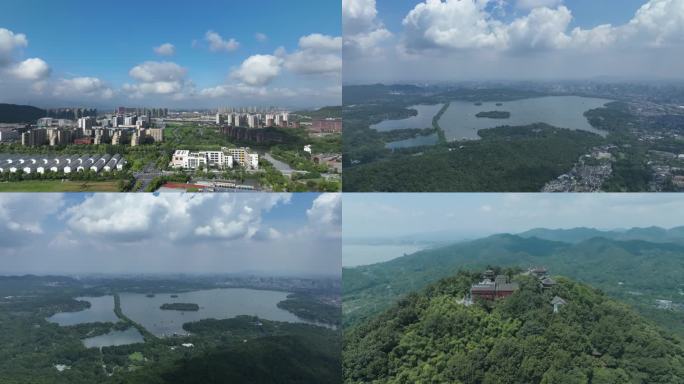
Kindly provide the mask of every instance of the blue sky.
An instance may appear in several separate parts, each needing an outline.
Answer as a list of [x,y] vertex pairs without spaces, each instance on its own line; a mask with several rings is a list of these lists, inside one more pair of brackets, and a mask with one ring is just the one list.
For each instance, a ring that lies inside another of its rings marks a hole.
[[[214,107],[221,101],[240,103],[236,94],[240,92],[247,106],[259,101],[264,103],[289,101],[301,105],[321,103],[311,89],[325,89],[324,102],[335,102],[336,96],[332,90],[341,80],[332,67],[289,69],[288,56],[302,50],[298,43],[301,37],[317,34],[332,38],[339,37],[341,33],[339,0],[306,0],[290,2],[271,0],[233,1],[201,1],[192,3],[137,1],[126,0],[110,1],[69,0],[61,1],[28,0],[5,0],[0,3],[0,27],[26,37],[28,44],[18,46],[11,52],[15,63],[27,58],[39,58],[48,64],[51,72],[48,81],[85,77],[97,78],[117,92],[125,83],[136,84],[129,73],[131,69],[147,61],[170,61],[185,69],[184,82],[192,82],[196,93],[222,85],[237,86],[241,81],[229,74],[253,55],[273,55],[279,49],[283,50],[279,74],[268,81],[246,85],[263,90],[257,97],[255,89],[226,89],[221,97],[210,98],[200,95],[189,97],[190,89],[183,89],[183,95],[168,101],[169,94],[144,94],[140,104],[164,102],[181,106],[209,104]],[[240,45],[233,50],[211,51],[206,35],[210,31],[216,32],[225,43],[233,39]],[[175,54],[167,56],[157,55],[152,49],[166,43],[175,46]],[[304,53],[313,58],[336,53],[313,48]],[[46,101],[52,100],[48,95],[25,94],[25,98]],[[108,100],[97,100],[103,104],[126,99],[126,95],[117,95]],[[11,95],[0,92],[0,99],[12,99]],[[69,95],[69,99],[78,99],[77,95]],[[263,34],[265,38],[258,39],[256,34]]]
[[291,275],[310,276],[317,275],[338,276],[341,268],[341,194],[172,194],[144,195],[99,193],[92,194],[0,194],[0,274],[47,273],[79,274],[84,273],[229,273],[256,272],[275,275]]
[[343,81],[348,84],[384,82],[425,82],[480,80],[534,80],[583,79],[607,76],[631,80],[682,79],[681,66],[684,62],[684,0],[388,0],[343,0],[344,60]]

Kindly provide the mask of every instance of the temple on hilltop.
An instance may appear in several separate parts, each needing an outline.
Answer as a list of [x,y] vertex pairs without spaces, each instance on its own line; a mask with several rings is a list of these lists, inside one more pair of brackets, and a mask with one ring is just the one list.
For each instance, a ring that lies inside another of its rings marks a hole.
[[483,275],[483,280],[479,283],[471,285],[470,296],[470,302],[478,298],[488,300],[494,300],[498,298],[504,298],[512,295],[515,291],[519,289],[519,285],[517,283],[511,282],[507,276],[503,275],[499,275],[495,276],[495,272],[491,270],[486,270]]
[[547,289],[551,288],[557,284],[557,282],[551,278],[548,274],[548,269],[544,267],[530,267],[525,275],[536,277],[539,281],[542,288]]

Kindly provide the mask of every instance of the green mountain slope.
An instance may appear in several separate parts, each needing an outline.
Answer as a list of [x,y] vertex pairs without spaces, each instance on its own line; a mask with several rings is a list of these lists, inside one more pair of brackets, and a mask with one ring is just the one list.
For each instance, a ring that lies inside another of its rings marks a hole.
[[22,105],[6,104],[0,104],[0,123],[27,123],[36,121],[38,119],[46,116],[46,111],[35,107]]
[[[660,383],[684,383],[684,348],[679,341],[638,315],[627,306],[612,300],[597,290],[566,278],[557,278],[558,285],[549,290],[542,290],[536,279],[519,275],[515,278],[522,288],[510,297],[493,302],[477,302],[469,307],[458,302],[479,277],[477,273],[460,273],[428,287],[419,294],[411,294],[377,317],[346,332],[343,353],[344,383],[530,383],[557,384]],[[568,302],[555,314],[550,303],[556,295]]]
[[684,245],[633,240],[621,241],[602,238],[593,238],[575,244],[509,235],[495,235],[487,238],[419,252],[384,263],[343,270],[344,322],[348,327],[386,308],[407,293],[419,290],[431,283],[453,274],[462,269],[479,270],[489,265],[526,268],[539,265],[545,266],[558,273],[598,287],[610,295],[634,305],[644,314],[684,336],[684,314],[680,312],[655,311],[654,304],[656,299],[683,300],[681,276],[684,276]]

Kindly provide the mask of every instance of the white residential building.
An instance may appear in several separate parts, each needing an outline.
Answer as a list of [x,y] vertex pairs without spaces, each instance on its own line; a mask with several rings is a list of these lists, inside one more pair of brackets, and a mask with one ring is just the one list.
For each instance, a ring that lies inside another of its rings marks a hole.
[[258,154],[251,154],[249,148],[241,147],[243,148],[223,148],[224,152],[227,152],[233,158],[235,162],[246,168],[259,169]]
[[249,128],[258,128],[260,123],[260,120],[259,115],[254,114],[250,114],[247,118],[247,123]]
[[229,168],[233,168],[233,157],[221,151],[211,151],[191,152],[188,150],[176,150],[173,155],[170,166],[174,168],[192,169],[196,169],[200,167],[208,167]]

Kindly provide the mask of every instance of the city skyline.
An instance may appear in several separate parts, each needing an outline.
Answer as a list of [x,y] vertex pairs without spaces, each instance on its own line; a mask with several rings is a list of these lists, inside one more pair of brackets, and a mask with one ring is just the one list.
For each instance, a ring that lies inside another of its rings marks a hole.
[[[293,108],[316,107],[339,104],[341,96],[341,25],[327,20],[340,18],[340,5],[334,1],[310,1],[287,4],[271,0],[242,3],[209,1],[194,7],[172,7],[126,0],[118,3],[114,12],[108,4],[70,0],[59,3],[38,3],[34,1],[6,1],[0,7],[0,102],[35,105],[43,108],[77,106],[112,108],[119,105],[149,107],[188,108],[215,108],[222,106],[280,105]],[[37,24],[36,20],[50,20]]]
[[200,274],[229,273],[253,273],[277,275],[318,276],[339,276],[341,269],[341,198],[340,194],[284,193],[262,194],[190,194],[168,193],[139,195],[98,193],[94,194],[11,194],[0,195],[0,274],[76,274],[103,273],[107,274],[144,273],[164,274],[177,273]]
[[630,0],[622,2],[577,0],[404,0],[400,1],[378,0],[343,0],[344,60],[344,84],[376,83],[526,80],[564,80],[583,79],[644,81],[682,79],[681,70],[684,29],[684,0]]

